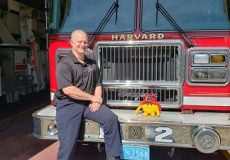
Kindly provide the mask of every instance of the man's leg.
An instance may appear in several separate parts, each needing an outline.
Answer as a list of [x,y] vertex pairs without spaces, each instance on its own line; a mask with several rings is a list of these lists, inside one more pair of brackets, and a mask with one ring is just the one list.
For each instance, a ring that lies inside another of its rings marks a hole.
[[84,113],[84,118],[94,120],[94,121],[99,123],[102,127],[104,132],[105,146],[107,156],[120,156],[121,148],[121,143],[120,128],[117,115],[114,114],[109,108],[104,105],[102,105],[97,112],[92,112],[87,108]]
[[80,125],[81,125],[82,115],[83,112],[85,107],[82,105],[71,102],[67,99],[63,99],[63,100],[58,101],[56,111],[56,119],[57,123],[58,135],[60,146],[59,146],[57,159],[60,160],[73,160],[75,155],[77,139],[78,137]]

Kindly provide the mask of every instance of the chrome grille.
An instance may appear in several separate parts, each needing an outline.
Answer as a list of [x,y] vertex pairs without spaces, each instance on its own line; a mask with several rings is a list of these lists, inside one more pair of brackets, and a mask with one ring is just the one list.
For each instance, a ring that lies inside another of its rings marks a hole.
[[103,80],[132,80],[157,81],[155,80],[164,81],[175,81],[179,79],[177,79],[176,70],[178,55],[178,46],[139,46],[133,47],[135,46],[106,46],[100,48],[100,58],[102,71]]
[[143,89],[123,88],[108,88],[104,87],[103,93],[103,97],[107,102],[111,106],[123,106],[125,101],[126,106],[127,105],[134,106],[138,106],[143,97],[145,93],[153,93],[156,97],[158,102],[159,102],[164,106],[171,106],[169,105],[179,106],[180,104],[180,100],[179,98],[181,94],[180,90],[175,88],[163,88],[147,89]]
[[97,60],[100,68],[103,81],[104,90],[103,97],[107,104],[111,106],[124,105],[137,106],[142,99],[141,97],[146,93],[154,93],[158,101],[166,107],[170,106],[176,108],[180,106],[181,102],[181,88],[183,64],[182,65],[183,53],[183,43],[180,41],[135,41],[131,43],[125,42],[106,42],[98,43],[95,48]]

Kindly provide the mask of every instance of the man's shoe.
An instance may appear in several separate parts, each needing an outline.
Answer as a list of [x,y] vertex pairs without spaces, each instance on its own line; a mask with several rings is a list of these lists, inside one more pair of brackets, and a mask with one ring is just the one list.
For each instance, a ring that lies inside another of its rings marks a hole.
[[120,157],[107,157],[106,160],[120,160]]

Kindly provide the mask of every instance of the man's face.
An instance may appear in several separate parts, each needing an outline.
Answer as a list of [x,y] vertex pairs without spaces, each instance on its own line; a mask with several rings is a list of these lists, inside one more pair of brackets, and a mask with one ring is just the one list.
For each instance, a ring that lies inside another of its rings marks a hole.
[[73,40],[71,40],[71,44],[74,51],[78,54],[84,54],[88,46],[88,40],[87,35],[82,34],[78,33],[74,36]]

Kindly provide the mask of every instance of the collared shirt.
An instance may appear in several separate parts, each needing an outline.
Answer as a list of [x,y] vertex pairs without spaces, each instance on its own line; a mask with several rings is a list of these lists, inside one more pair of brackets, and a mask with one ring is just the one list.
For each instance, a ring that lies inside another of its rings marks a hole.
[[95,89],[97,86],[101,86],[101,82],[100,73],[99,69],[95,61],[85,56],[84,61],[84,63],[79,62],[75,55],[71,52],[67,55],[61,59],[60,60],[57,65],[56,70],[56,77],[58,85],[58,90],[61,92],[57,94],[58,99],[59,98],[64,98],[66,97],[62,91],[63,88],[71,86],[75,86],[83,91],[84,91],[90,94],[94,94]]

